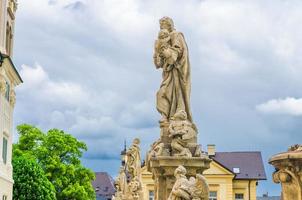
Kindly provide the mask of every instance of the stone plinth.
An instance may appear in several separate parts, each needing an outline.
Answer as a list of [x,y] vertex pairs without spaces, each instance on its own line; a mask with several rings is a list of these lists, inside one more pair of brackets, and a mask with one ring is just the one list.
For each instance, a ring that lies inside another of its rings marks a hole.
[[196,176],[197,173],[202,174],[204,170],[208,169],[210,166],[211,159],[209,159],[207,155],[203,155],[199,157],[193,157],[189,158],[183,157],[161,156],[151,158],[150,160],[149,171],[151,171],[153,175],[153,178],[155,182],[155,200],[167,200],[170,193],[175,182],[174,172],[177,167],[181,165],[187,169],[187,177]]
[[273,174],[273,181],[276,183],[281,183],[282,189],[282,200],[302,200],[302,151],[294,151],[290,150],[287,152],[278,154],[273,156],[269,161],[270,164],[274,166],[276,170]]

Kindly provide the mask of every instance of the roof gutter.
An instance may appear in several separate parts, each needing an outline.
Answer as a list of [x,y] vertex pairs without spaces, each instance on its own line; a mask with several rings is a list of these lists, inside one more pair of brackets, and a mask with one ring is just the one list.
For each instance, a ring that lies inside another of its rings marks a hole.
[[15,66],[10,57],[10,56],[7,55],[0,52],[0,67],[1,67],[4,61],[4,59],[8,59],[8,60],[12,67],[20,82],[23,83],[23,81]]
[[251,200],[251,188],[250,190],[251,184],[251,180],[249,180],[248,189],[249,187],[248,191],[249,189],[248,194],[249,198],[247,199]]

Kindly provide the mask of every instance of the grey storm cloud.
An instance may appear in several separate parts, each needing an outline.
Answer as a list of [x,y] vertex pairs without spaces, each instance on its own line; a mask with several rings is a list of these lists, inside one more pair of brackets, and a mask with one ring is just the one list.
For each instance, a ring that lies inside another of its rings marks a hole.
[[[89,149],[83,159],[84,163],[94,170],[105,170],[113,174],[117,174],[120,154],[125,138],[129,144],[133,138],[140,137],[142,141],[143,156],[150,144],[159,136],[158,120],[159,116],[155,108],[155,94],[161,82],[161,72],[155,69],[152,61],[153,45],[159,28],[158,21],[162,16],[171,16],[174,20],[176,28],[184,33],[189,47],[192,70],[192,93],[191,100],[194,120],[199,129],[199,142],[204,146],[209,143],[216,143],[218,151],[233,151],[258,150],[262,151],[265,164],[272,154],[285,150],[290,145],[302,140],[300,130],[302,129],[301,116],[302,80],[300,75],[302,71],[302,30],[301,26],[302,10],[302,2],[297,0],[249,0],[245,1],[229,0],[190,0],[176,3],[172,0],[127,0],[20,0],[16,23],[14,61],[24,80],[23,84],[17,88],[17,101],[15,115],[15,124],[26,123],[34,124],[45,130],[55,127],[65,130],[87,143]],[[279,189],[270,182],[270,175],[273,169],[266,163],[268,181],[260,183],[259,194],[269,191],[277,195]]]

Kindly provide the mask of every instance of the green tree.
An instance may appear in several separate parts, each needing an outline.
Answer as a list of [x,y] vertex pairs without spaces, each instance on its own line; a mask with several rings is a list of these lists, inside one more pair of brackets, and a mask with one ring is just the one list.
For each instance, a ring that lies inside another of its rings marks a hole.
[[45,133],[33,126],[25,124],[17,126],[17,129],[20,136],[19,141],[15,146],[15,150],[16,154],[24,153],[33,156],[44,171],[48,180],[54,185],[56,192],[56,198],[59,200],[96,200],[95,192],[91,184],[91,182],[95,177],[94,173],[90,170],[82,166],[80,159],[87,148],[86,144],[79,141],[71,135],[57,129],[52,129]]
[[35,200],[56,200],[55,189],[51,182],[47,178],[43,170],[36,162],[33,158],[24,155],[14,156],[12,161],[13,167],[13,177],[15,182],[13,189],[13,200],[26,200],[30,199]]

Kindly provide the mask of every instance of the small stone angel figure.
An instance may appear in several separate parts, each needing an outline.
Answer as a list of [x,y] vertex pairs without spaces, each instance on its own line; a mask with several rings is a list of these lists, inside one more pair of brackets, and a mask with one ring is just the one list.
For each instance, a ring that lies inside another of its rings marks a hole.
[[191,177],[190,182],[191,183],[190,192],[192,199],[193,200],[208,200],[209,198],[209,187],[206,180],[204,176],[200,174],[197,174],[196,177],[197,178]]
[[158,141],[154,143],[153,143],[151,147],[150,155],[151,157],[155,157],[163,155],[164,147],[164,143],[160,142],[162,141]]
[[177,112],[172,118],[169,128],[170,137],[172,138],[171,146],[175,156],[181,156],[192,157],[192,154],[188,148],[188,141],[193,138],[196,137],[196,132],[193,128],[191,123],[187,121],[187,115],[185,111],[181,110],[181,111]]
[[175,170],[174,175],[176,177],[176,181],[169,196],[168,200],[209,200],[209,187],[205,178],[205,177],[200,174],[196,174],[196,178],[192,177],[191,177],[189,181],[186,177],[186,169],[182,166],[180,166]]
[[183,166],[180,166],[175,170],[174,174],[176,181],[168,198],[168,200],[188,200],[192,199],[190,197],[190,183],[186,177],[186,170]]
[[169,31],[166,29],[162,29],[159,31],[158,38],[155,44],[155,52],[154,59],[155,65],[160,67],[163,68],[164,71],[169,71],[171,70],[173,66],[172,64],[174,63],[173,54],[168,52],[171,47],[171,43],[170,41],[171,39]]

